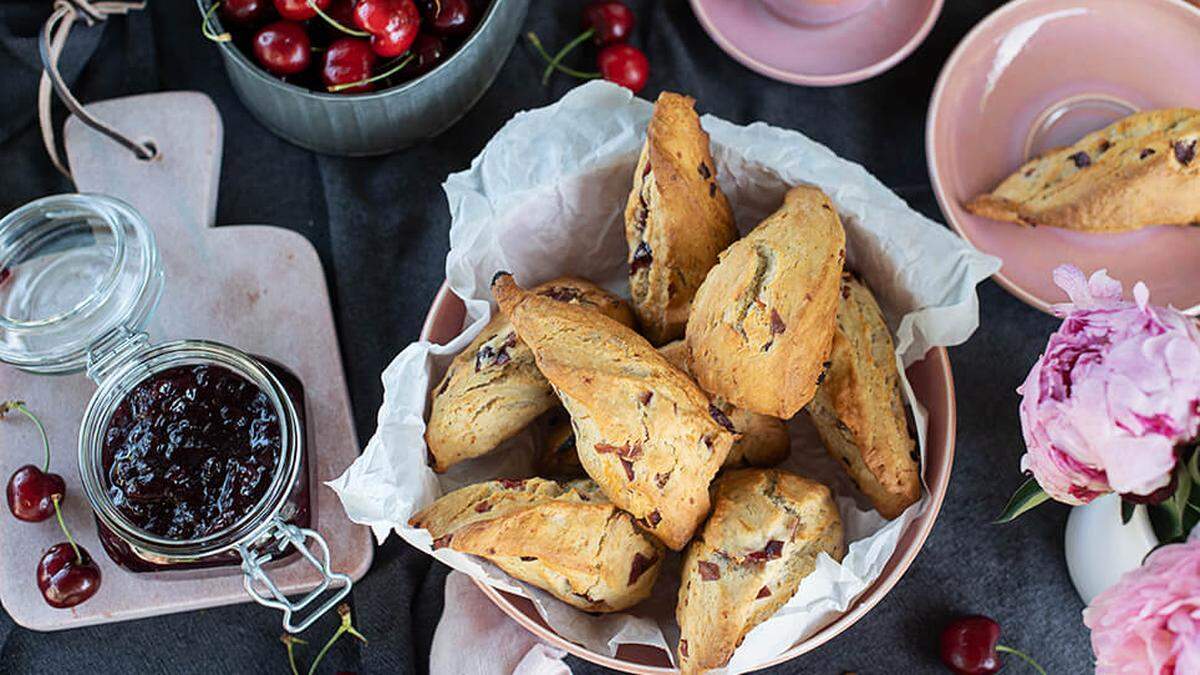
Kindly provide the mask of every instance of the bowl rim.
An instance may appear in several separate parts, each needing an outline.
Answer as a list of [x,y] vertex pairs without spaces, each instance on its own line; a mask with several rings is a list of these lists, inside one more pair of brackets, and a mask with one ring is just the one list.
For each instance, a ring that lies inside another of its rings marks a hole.
[[[892,570],[883,574],[870,586],[862,592],[851,608],[828,623],[815,633],[774,658],[756,665],[755,669],[766,668],[793,659],[822,645],[844,632],[881,601],[901,579],[911,566],[931,533],[944,502],[953,468],[957,427],[957,413],[954,380],[947,348],[939,346],[930,349],[922,360],[932,362],[945,386],[945,408],[946,412],[944,450],[946,467],[937,482],[929,486],[930,504],[918,520],[909,526],[917,528],[912,544],[903,553]],[[507,595],[476,579],[472,579],[480,590],[503,612],[540,639],[573,655],[604,667],[641,675],[655,675],[679,672],[675,669],[653,666],[645,666],[595,652],[568,640],[542,625],[513,605]],[[463,302],[450,288],[448,280],[444,280],[431,304],[419,336],[420,340],[427,341],[437,326],[439,312],[446,304]]]
[[[1000,21],[1010,13],[1018,11],[1027,5],[1057,0],[1009,0],[979,21],[958,43],[942,67],[930,97],[925,126],[925,148],[928,172],[937,203],[948,225],[966,242],[981,252],[999,256],[980,247],[968,234],[961,222],[954,216],[936,160],[938,149],[934,138],[951,71],[955,70],[984,32]],[[1035,309],[1053,316],[1053,303],[1023,286],[1004,272],[1004,259],[1000,258],[1002,265],[991,277],[1012,295]],[[1184,0],[1135,0],[1141,2],[1156,2],[1190,11],[1200,17],[1200,8]]]
[[[392,87],[369,92],[344,94],[316,91],[287,82],[271,75],[229,41],[216,42],[217,47],[229,58],[248,71],[260,82],[277,89],[295,94],[303,98],[327,102],[352,102],[379,99],[413,89],[432,75],[451,63],[477,41],[489,25],[493,23],[498,13],[498,7],[508,0],[491,0],[484,15],[470,35],[462,43],[445,61],[414,79]],[[202,14],[217,0],[196,0],[199,9]],[[208,20],[213,22],[218,28],[225,29],[216,11]]]
[[703,6],[704,0],[689,0],[693,12],[705,31],[722,50],[746,67],[770,78],[790,84],[820,87],[828,87],[852,84],[869,79],[889,70],[907,58],[927,37],[942,12],[945,0],[933,0],[928,14],[913,35],[898,49],[891,54],[871,64],[851,71],[825,75],[794,72],[774,67],[750,56],[736,46],[720,31]]

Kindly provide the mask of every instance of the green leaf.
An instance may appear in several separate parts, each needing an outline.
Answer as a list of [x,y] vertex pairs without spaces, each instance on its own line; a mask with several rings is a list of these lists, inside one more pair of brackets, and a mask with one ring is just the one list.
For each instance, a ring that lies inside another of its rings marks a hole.
[[1162,542],[1170,542],[1181,541],[1183,537],[1182,513],[1178,508],[1173,498],[1156,505],[1148,507],[1151,524],[1157,538]]
[[1017,490],[1009,501],[1001,515],[995,520],[993,524],[1001,524],[1009,522],[1051,498],[1044,491],[1034,478],[1029,478]]
[[1194,481],[1191,475],[1190,471],[1180,468],[1176,470],[1177,478],[1177,488],[1174,497],[1181,510],[1184,504],[1188,502],[1194,485]]
[[1121,505],[1121,521],[1123,525],[1128,524],[1132,518],[1136,507],[1136,504],[1122,500]]
[[1200,451],[1193,450],[1191,456],[1186,464],[1187,472],[1193,482],[1200,482]]
[[1181,467],[1176,473],[1176,490],[1168,499],[1157,505],[1150,507],[1151,523],[1160,541],[1182,541],[1190,528],[1187,521],[1191,520],[1187,507],[1193,490],[1193,481],[1189,471]]

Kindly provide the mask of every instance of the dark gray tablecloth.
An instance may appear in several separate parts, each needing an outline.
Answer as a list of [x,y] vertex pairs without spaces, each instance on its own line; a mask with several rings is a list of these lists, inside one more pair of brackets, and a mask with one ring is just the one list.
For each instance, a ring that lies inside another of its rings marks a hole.
[[[149,11],[93,29],[76,29],[63,68],[83,102],[157,90],[200,90],[214,99],[224,118],[226,138],[218,223],[272,223],[304,233],[321,253],[333,299],[360,439],[370,438],[381,397],[380,372],[403,346],[417,337],[428,305],[442,280],[449,218],[440,183],[448,173],[465,168],[495,131],[517,111],[553,102],[574,84],[561,76],[547,89],[539,85],[540,62],[524,43],[513,49],[494,87],[464,119],[439,138],[391,156],[364,160],[316,156],[273,137],[249,116],[229,87],[215,51],[200,35],[198,14],[190,0],[157,0]],[[1017,467],[1022,448],[1015,391],[1055,323],[988,282],[981,285],[981,327],[968,344],[951,350],[959,402],[957,456],[946,502],[930,539],[903,581],[866,617],[829,644],[772,672],[860,673],[937,672],[937,634],[942,622],[959,613],[987,613],[1002,622],[1005,641],[1033,653],[1055,674],[1087,672],[1091,663],[1081,603],[1068,583],[1061,545],[1066,508],[1047,505],[1007,527],[989,525],[1021,478]],[[925,215],[942,220],[929,186],[923,150],[926,106],[941,65],[966,31],[1000,2],[951,0],[926,42],[900,66],[863,84],[825,89],[793,87],[755,75],[721,52],[699,26],[685,0],[634,1],[640,23],[634,42],[646,49],[653,67],[646,98],[665,88],[695,95],[702,110],[741,124],[757,120],[800,130],[868,169]],[[32,633],[0,614],[0,671],[17,673],[287,672],[278,619],[274,611],[249,604],[52,634]],[[441,609],[445,568],[393,538],[377,550],[374,566],[353,593],[358,626],[372,639],[368,647],[342,642],[326,666],[367,673],[427,672],[430,643]],[[4,212],[34,198],[71,189],[46,160],[32,119],[36,55],[33,40],[49,2],[6,0],[0,6],[0,204]],[[526,25],[552,44],[563,44],[576,29],[580,2],[541,1],[532,8]],[[305,637],[322,642],[335,623],[327,619]],[[574,672],[599,672],[595,666],[572,658]],[[1018,663],[1005,672],[1025,672]]]

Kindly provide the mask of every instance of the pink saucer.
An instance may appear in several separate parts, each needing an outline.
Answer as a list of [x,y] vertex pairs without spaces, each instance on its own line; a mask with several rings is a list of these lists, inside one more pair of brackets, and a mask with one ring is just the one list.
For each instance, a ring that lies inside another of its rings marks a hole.
[[690,0],[694,12],[707,32],[722,49],[749,68],[774,79],[794,84],[813,86],[835,86],[862,81],[885,71],[907,57],[928,34],[942,8],[943,0],[876,0],[864,11],[837,23],[821,25],[807,25],[788,23],[770,12],[760,0]]
[[947,222],[978,249],[1003,259],[997,281],[1020,299],[1044,311],[1066,297],[1052,282],[1051,272],[1059,263],[1070,262],[1089,272],[1103,267],[1129,288],[1137,279],[1147,282],[1154,302],[1186,309],[1200,304],[1200,229],[1180,227],[1157,227],[1126,234],[1090,234],[1045,227],[1033,229],[985,219],[966,212],[962,202],[992,187],[1031,156],[1064,145],[1135,110],[1174,107],[1200,107],[1200,10],[1180,0],[1014,0],[986,18],[968,34],[946,63],[932,97],[927,121],[926,142],[931,181]]

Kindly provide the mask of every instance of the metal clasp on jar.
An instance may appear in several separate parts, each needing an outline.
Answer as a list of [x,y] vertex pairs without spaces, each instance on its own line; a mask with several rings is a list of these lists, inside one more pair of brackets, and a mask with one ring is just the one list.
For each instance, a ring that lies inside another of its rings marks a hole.
[[[277,516],[256,545],[244,543],[237,547],[242,559],[243,582],[246,592],[258,603],[284,612],[283,627],[289,633],[298,633],[303,631],[347,596],[352,588],[352,580],[348,575],[333,572],[330,567],[330,555],[327,543],[318,532],[286,523]],[[296,602],[289,600],[269,576],[263,566],[287,550],[289,546],[294,547],[305,560],[320,572],[322,579],[318,586]],[[297,623],[293,623],[293,616],[315,602],[331,588],[336,589],[331,596]],[[306,546],[309,538],[316,542],[320,555],[320,559]],[[255,585],[256,581],[262,584],[269,593],[269,597]]]

